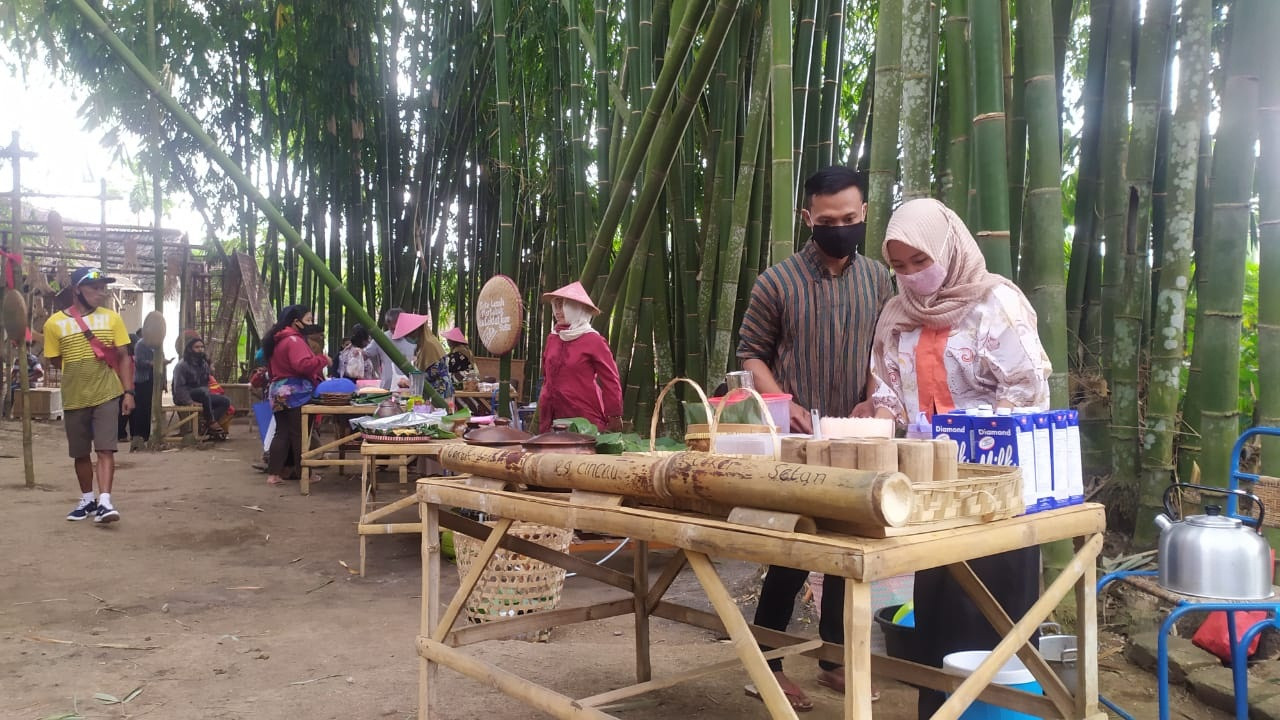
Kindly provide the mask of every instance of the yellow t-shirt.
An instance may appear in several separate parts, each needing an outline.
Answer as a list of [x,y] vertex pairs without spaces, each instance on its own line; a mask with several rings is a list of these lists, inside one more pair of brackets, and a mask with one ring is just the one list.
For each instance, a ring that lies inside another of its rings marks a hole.
[[[61,396],[64,409],[76,409],[96,406],[123,394],[123,387],[117,373],[94,355],[92,347],[76,319],[63,311],[53,314],[44,324],[44,353],[47,358],[62,358]],[[131,342],[124,322],[116,312],[100,307],[91,314],[83,316],[86,325],[110,352],[116,352],[115,348],[126,346]]]

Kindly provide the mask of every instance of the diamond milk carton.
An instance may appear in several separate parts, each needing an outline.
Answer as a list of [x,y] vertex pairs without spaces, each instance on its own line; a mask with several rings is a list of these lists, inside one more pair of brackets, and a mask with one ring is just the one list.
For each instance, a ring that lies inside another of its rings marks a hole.
[[961,410],[946,414],[938,413],[933,416],[932,425],[933,438],[943,437],[948,438],[956,442],[958,447],[957,460],[961,463],[972,462],[970,451],[971,444],[970,435],[970,418]]
[[1053,433],[1053,457],[1054,489],[1053,493],[1055,504],[1059,507],[1084,503],[1084,492],[1079,433],[1079,416],[1076,410],[1065,409],[1052,411]]
[[973,462],[984,464],[1019,467],[1022,472],[1023,501],[1027,512],[1035,512],[1038,508],[1038,468],[1034,443],[1034,414],[1014,414],[1005,408],[992,415],[983,414],[969,417],[973,452]]

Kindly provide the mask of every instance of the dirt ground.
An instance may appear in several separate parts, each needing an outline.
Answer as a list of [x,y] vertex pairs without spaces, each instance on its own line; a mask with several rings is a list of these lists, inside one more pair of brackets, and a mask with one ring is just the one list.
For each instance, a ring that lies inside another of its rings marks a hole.
[[[417,662],[413,642],[418,628],[420,568],[418,536],[372,537],[367,578],[352,575],[342,563],[357,568],[358,545],[353,526],[358,506],[358,478],[329,475],[301,497],[294,482],[274,489],[251,466],[261,450],[251,425],[237,424],[226,444],[160,452],[121,453],[114,498],[123,520],[107,527],[63,520],[78,497],[60,423],[36,424],[36,490],[24,488],[20,440],[15,422],[0,422],[0,535],[0,719],[91,718],[412,718],[416,711]],[[633,682],[631,621],[624,617],[555,630],[549,645],[507,640],[478,646],[477,653],[507,669],[580,697]],[[763,705],[742,695],[745,673],[739,669],[652,694],[616,714],[625,718],[765,718]],[[654,619],[653,664],[657,678],[733,657],[730,646],[714,634]],[[448,671],[441,671],[439,718],[522,718],[538,716],[493,690]],[[1154,677],[1125,663],[1113,635],[1103,649],[1102,690],[1138,718],[1154,718]],[[821,720],[840,717],[840,698],[815,684],[812,660],[792,659],[787,666],[818,706],[805,717]],[[877,681],[884,694],[876,706],[878,719],[914,719],[915,691],[892,681]],[[751,598],[758,567],[733,561],[719,568],[734,595]],[[619,592],[581,579],[568,581],[562,607]],[[671,590],[680,602],[707,608],[688,569]],[[1179,693],[1180,716],[1193,720],[1226,718]],[[95,694],[126,699],[127,703],[106,703]],[[812,622],[800,622],[801,633],[813,634]]]

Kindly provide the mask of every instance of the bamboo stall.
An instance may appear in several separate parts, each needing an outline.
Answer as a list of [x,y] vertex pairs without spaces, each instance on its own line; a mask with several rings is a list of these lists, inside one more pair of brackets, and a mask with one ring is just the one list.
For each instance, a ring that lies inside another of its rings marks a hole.
[[[976,699],[1042,717],[1102,720],[1097,693],[1096,561],[1105,524],[1102,505],[1088,504],[1025,516],[952,526],[944,520],[918,525],[902,536],[868,537],[848,531],[865,525],[906,523],[920,491],[900,472],[861,470],[699,453],[645,454],[634,456],[559,456],[457,446],[443,449],[441,463],[470,477],[420,479],[417,492],[422,518],[423,573],[418,718],[433,718],[432,699],[440,664],[496,688],[539,711],[561,718],[613,718],[609,706],[648,692],[742,666],[759,691],[771,718],[797,717],[766,664],[771,658],[802,655],[843,663],[846,677],[843,717],[856,720],[870,719],[872,674],[948,692],[951,698],[934,718],[954,720]],[[870,652],[872,581],[932,567],[947,567],[1004,638],[986,662],[968,678]],[[467,645],[555,627],[629,614],[635,618],[636,683],[576,698],[522,677],[464,651]],[[712,557],[807,569],[846,578],[844,646],[751,626],[745,619],[713,567]],[[484,564],[500,549],[517,552],[628,593],[581,607],[560,608],[476,625],[455,625],[482,576]],[[1023,618],[1009,618],[966,564],[968,560],[1018,548],[1066,539],[1075,540],[1076,552],[1067,567]],[[729,634],[735,655],[723,662],[655,678],[650,655],[648,623],[651,616]],[[631,538],[638,544],[631,573],[604,568],[510,534],[513,523],[535,523]],[[1028,640],[1061,600],[1073,591],[1080,610],[1078,684],[1067,689]],[[471,537],[483,545],[455,595],[441,607],[441,528]],[[707,612],[663,599],[668,589],[686,565],[691,568],[715,612]],[[990,683],[998,668],[1016,654],[1045,689],[1041,697]],[[893,444],[895,461],[918,471],[939,461],[932,447]],[[648,543],[663,542],[678,549],[658,572],[650,574]],[[700,509],[663,507],[663,500],[712,501]],[[460,516],[458,509],[483,512],[498,521],[492,526]],[[832,449],[829,443],[806,448],[808,459]],[[527,484],[572,492],[531,492]],[[836,522],[837,529],[807,521],[813,518]],[[867,451],[887,464],[888,450]],[[850,451],[837,442],[837,459]],[[760,643],[777,649],[762,653]]]

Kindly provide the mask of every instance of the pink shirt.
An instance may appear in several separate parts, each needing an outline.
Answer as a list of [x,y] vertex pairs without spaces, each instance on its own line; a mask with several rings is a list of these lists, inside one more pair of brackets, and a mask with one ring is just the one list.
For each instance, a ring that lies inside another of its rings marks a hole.
[[543,384],[538,402],[539,432],[550,431],[552,421],[557,418],[584,417],[603,431],[610,419],[622,415],[622,396],[619,374],[609,346],[601,335],[592,331],[567,343],[554,334],[548,336],[543,356]]

